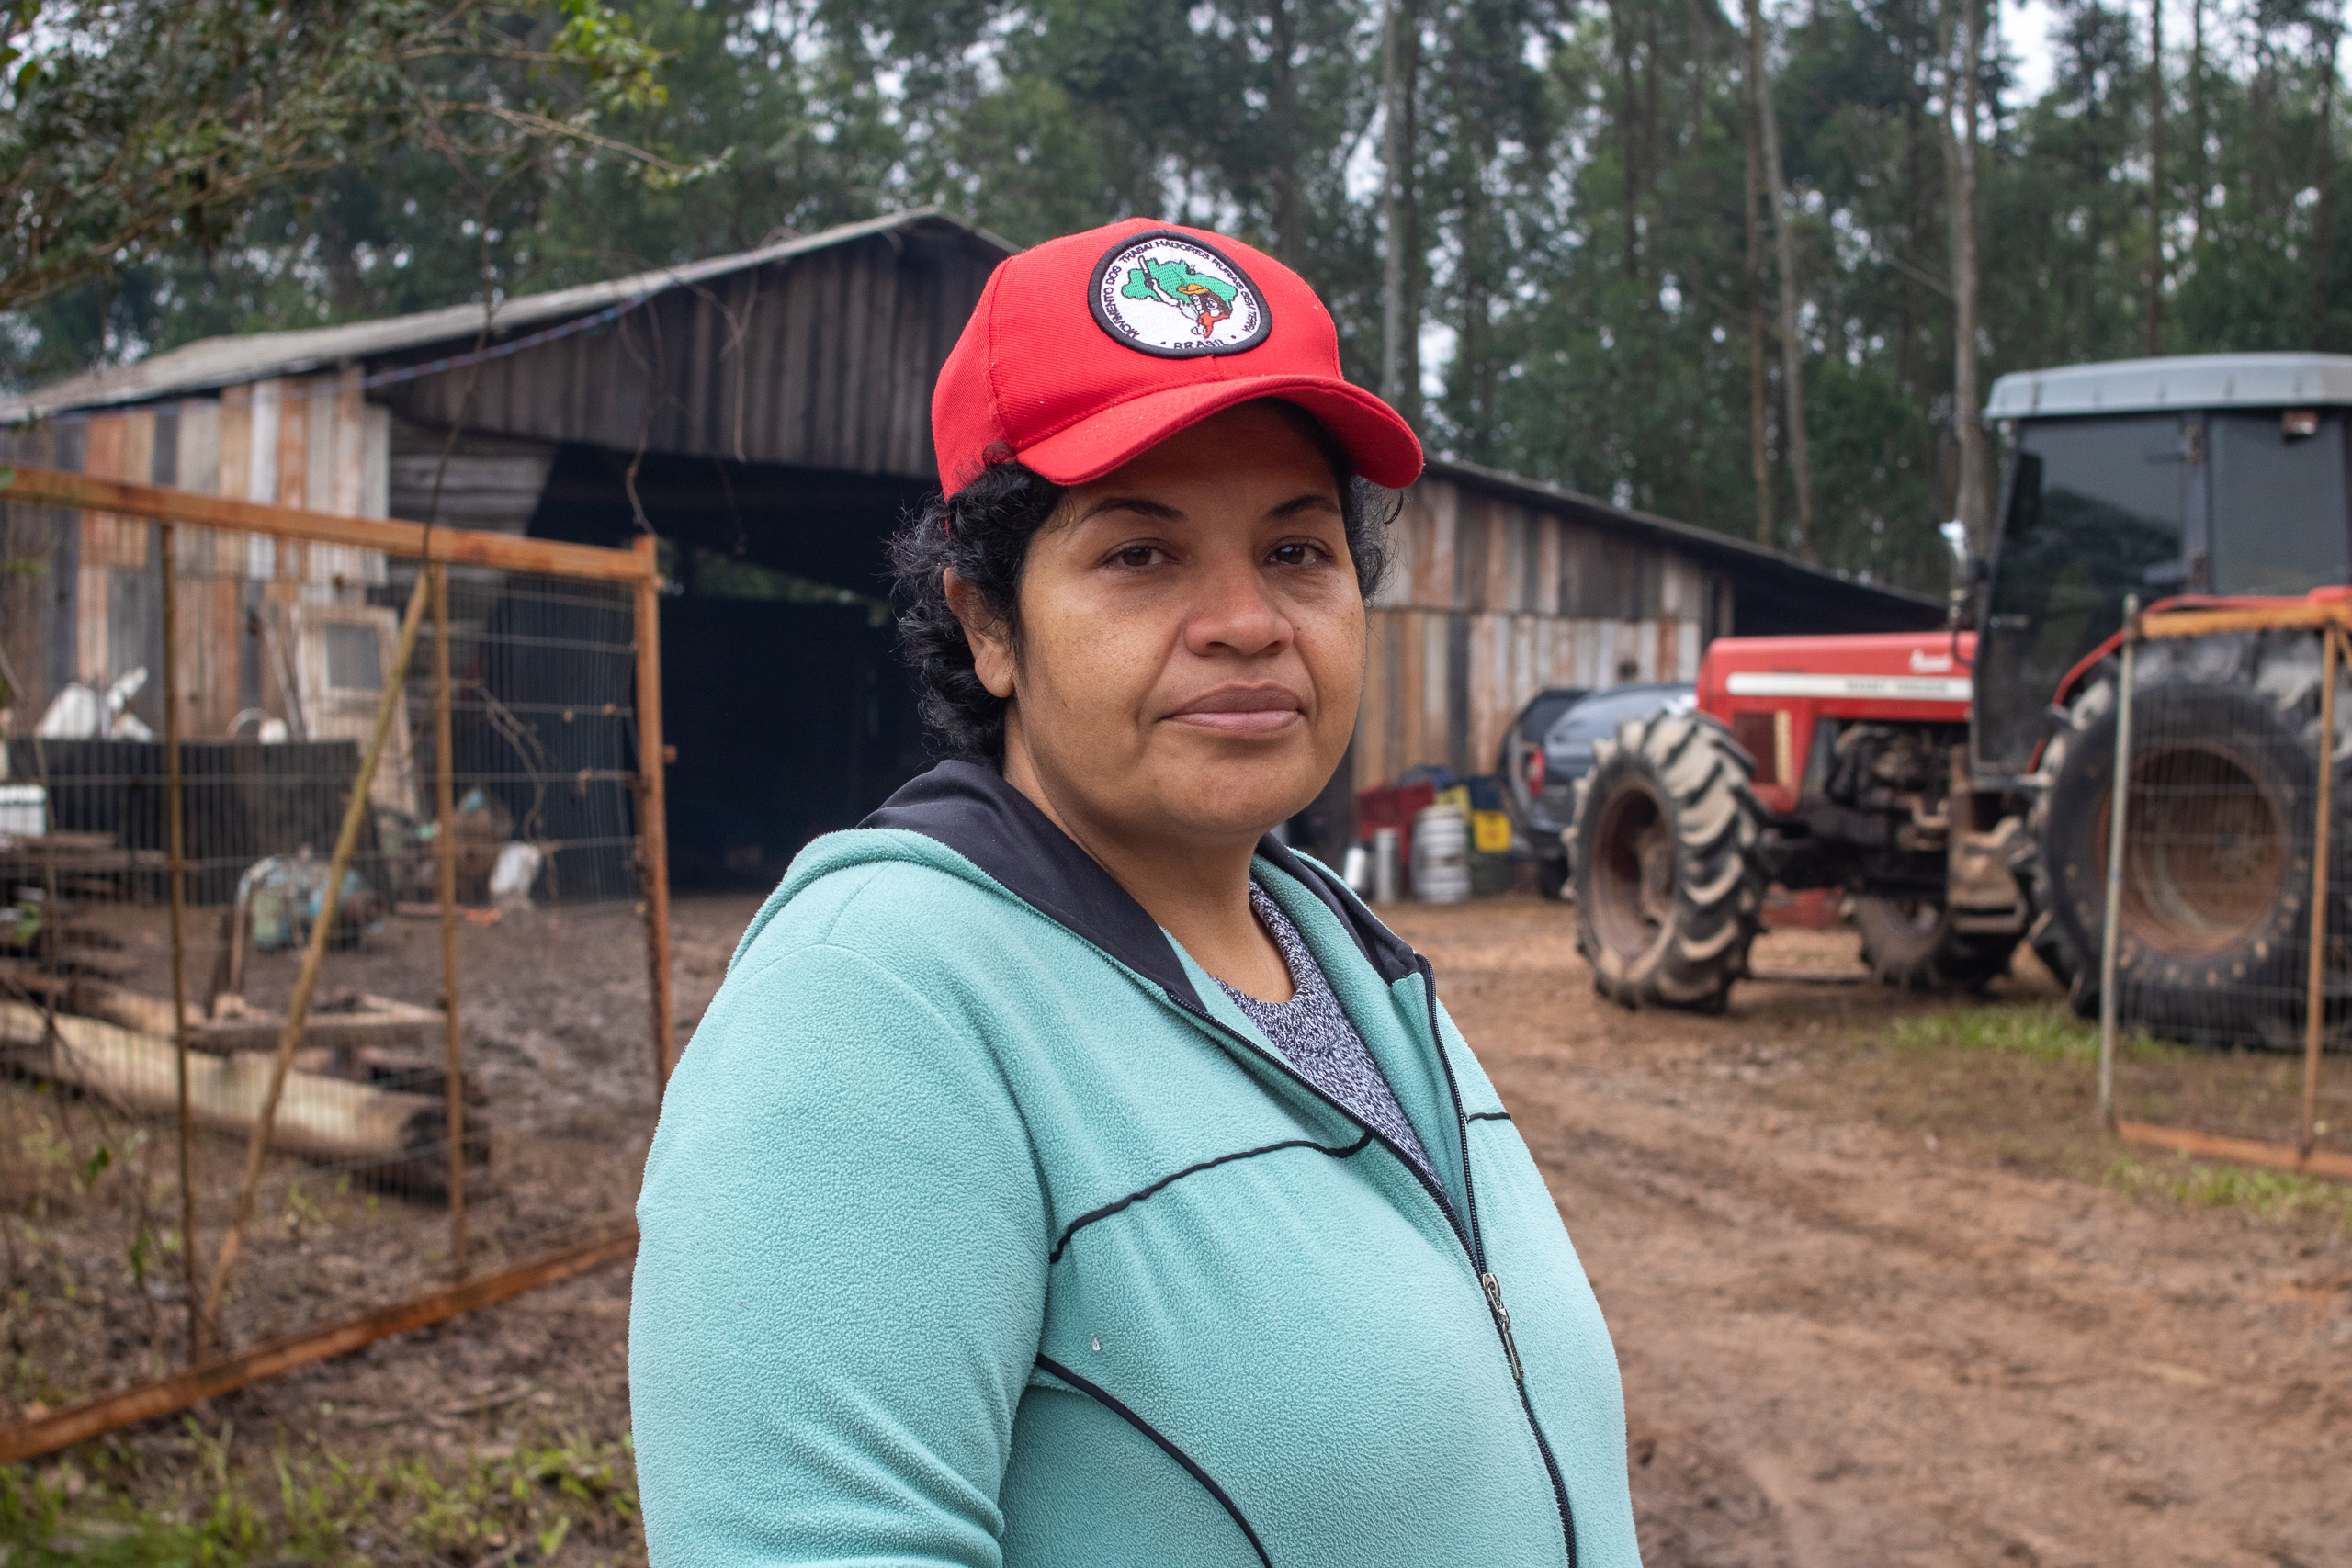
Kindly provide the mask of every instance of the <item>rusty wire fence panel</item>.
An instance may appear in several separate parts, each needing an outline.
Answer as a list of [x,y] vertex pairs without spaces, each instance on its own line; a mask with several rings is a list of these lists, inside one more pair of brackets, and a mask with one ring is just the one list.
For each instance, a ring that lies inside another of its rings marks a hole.
[[[2146,616],[2112,673],[2114,689],[2132,692],[2130,712],[2105,717],[2109,755],[2120,739],[2126,761],[2120,778],[2109,765],[2051,799],[2056,841],[2084,842],[2095,852],[2066,892],[2084,904],[2096,887],[2096,934],[2110,982],[2102,991],[2109,1113],[2126,1137],[2296,1168],[2352,1175],[2352,708],[2340,627],[2318,604],[2289,601],[2269,609]],[[2121,855],[2110,854],[2120,808]]]
[[[424,614],[401,680],[401,621],[424,569],[379,551],[178,525],[166,578],[158,524],[102,517],[107,571],[119,583],[110,648],[83,648],[84,694],[15,675],[0,811],[0,1426],[165,1375],[188,1360],[193,1315],[209,1358],[309,1329],[530,1259],[626,1224],[658,1102],[649,963],[639,618],[650,598],[630,583],[461,565],[447,568],[448,853],[442,848],[441,633]],[[164,663],[180,691],[184,1015],[175,1019]],[[247,1162],[313,934],[323,952],[254,1179]],[[37,529],[73,529],[82,562],[94,547],[90,515],[8,505],[11,558],[57,558]],[[329,866],[380,713],[387,729],[331,914]],[[441,886],[451,875],[459,1072],[450,1074]],[[187,1035],[187,1183],[182,1183],[180,1021]],[[165,594],[176,626],[164,659]]]

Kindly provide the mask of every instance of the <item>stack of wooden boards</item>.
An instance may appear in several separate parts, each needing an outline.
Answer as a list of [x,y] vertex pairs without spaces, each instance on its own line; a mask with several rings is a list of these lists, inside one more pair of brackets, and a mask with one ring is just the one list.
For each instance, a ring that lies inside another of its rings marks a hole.
[[[361,993],[312,1007],[272,1122],[271,1145],[407,1196],[446,1200],[447,1188],[447,1077],[442,1055],[445,1024],[443,1012]],[[178,1062],[170,1003],[88,975],[61,976],[10,964],[0,971],[0,1055],[17,1070],[95,1095],[133,1114],[173,1118],[178,1111]],[[224,1017],[187,1019],[189,1108],[196,1125],[249,1136],[263,1109],[284,1018],[225,999]],[[478,1089],[467,1081],[465,1155],[469,1192],[489,1166],[490,1142]]]

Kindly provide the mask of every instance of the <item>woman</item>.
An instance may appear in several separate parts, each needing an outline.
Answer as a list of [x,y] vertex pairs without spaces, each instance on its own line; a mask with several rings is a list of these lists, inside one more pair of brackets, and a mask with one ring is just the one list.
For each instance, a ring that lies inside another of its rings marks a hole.
[[1619,1382],[1605,1326],[1544,1186],[1488,1081],[1435,1000],[1430,967],[1327,872],[1266,835],[1313,798],[1341,761],[1354,724],[1381,541],[1363,483],[1408,484],[1421,454],[1397,415],[1340,378],[1329,316],[1289,269],[1228,238],[1136,220],[1047,243],[999,267],[942,374],[933,412],[944,491],[895,544],[929,718],[953,753],[855,829],[811,843],[753,922],[670,1086],[644,1183],[630,1348],[635,1434],[650,1551],[657,1568],[698,1564],[1634,1564]]

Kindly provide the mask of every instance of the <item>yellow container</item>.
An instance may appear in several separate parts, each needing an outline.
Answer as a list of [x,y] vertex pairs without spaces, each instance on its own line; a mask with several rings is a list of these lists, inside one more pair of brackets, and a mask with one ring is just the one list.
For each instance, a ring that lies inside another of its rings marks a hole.
[[1499,811],[1476,811],[1472,813],[1473,849],[1479,853],[1505,853],[1510,849],[1511,825],[1508,815]]

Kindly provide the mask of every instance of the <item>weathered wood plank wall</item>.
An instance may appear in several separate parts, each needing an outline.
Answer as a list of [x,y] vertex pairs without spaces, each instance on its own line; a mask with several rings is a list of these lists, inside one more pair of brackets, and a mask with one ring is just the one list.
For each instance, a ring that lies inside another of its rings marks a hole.
[[[305,378],[273,378],[227,388],[218,396],[63,418],[27,430],[0,433],[0,457],[124,479],[362,516],[387,515],[390,412],[366,401],[357,369]],[[74,680],[100,688],[143,666],[151,682],[130,707],[154,731],[163,729],[161,568],[155,525],[142,520],[6,504],[6,591],[0,598],[0,637],[19,682],[12,730],[34,723],[60,687]],[[387,573],[380,551],[285,540],[241,532],[186,526],[177,531],[177,568],[182,580],[177,656],[182,726],[191,739],[224,738],[242,709],[286,714],[280,674],[249,622],[296,604],[358,603]]]
[[1373,605],[1365,691],[1353,751],[1356,787],[1371,787],[1414,765],[1441,764],[1460,774],[1491,771],[1504,731],[1529,697],[1548,685],[1603,686],[1634,681],[1694,679],[1702,646],[1719,631],[1720,574],[1670,547],[1624,537],[1431,472],[1408,491],[1390,535],[1391,570]]

